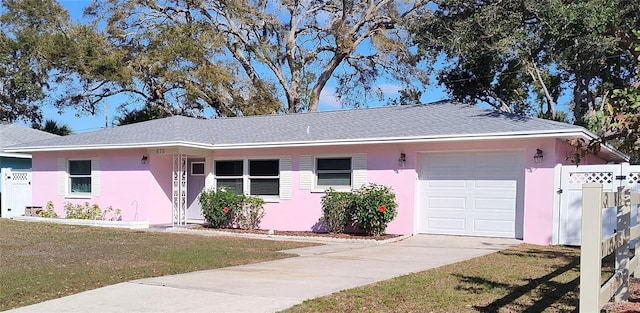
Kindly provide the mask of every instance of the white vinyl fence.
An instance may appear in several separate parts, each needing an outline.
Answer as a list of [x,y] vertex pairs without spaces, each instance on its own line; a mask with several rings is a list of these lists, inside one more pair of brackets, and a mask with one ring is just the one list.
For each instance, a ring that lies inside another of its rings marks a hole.
[[0,171],[0,178],[2,181],[0,193],[0,216],[3,218],[9,218],[25,214],[25,209],[32,205],[32,197],[31,174],[31,170],[13,170],[10,168],[2,168]]
[[[632,272],[635,277],[640,277],[640,269],[638,265],[638,254],[629,259],[631,239],[636,241],[635,252],[639,253],[640,240],[636,240],[640,235],[640,226],[637,222],[631,223],[631,204],[640,204],[640,194],[631,192],[629,187],[619,188],[617,192],[603,192],[603,185],[598,183],[585,183],[582,188],[582,214],[581,229],[582,237],[580,267],[580,279],[579,312],[599,312],[608,301],[613,298],[617,302],[628,300],[628,291],[629,277]],[[602,239],[602,229],[603,209],[616,207],[617,225],[615,232],[612,236]],[[602,259],[615,251],[615,272],[605,283],[601,284]]]

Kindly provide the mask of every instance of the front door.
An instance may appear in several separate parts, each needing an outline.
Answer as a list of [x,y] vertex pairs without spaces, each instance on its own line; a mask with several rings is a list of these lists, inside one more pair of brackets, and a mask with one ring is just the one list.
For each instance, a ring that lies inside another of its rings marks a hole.
[[199,194],[205,188],[205,158],[200,159],[188,159],[188,170],[187,183],[188,187],[187,192],[187,205],[186,220],[204,220],[198,198]]

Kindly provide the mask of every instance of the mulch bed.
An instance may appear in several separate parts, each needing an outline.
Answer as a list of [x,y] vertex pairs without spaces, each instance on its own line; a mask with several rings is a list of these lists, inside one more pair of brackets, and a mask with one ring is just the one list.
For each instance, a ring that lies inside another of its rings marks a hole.
[[631,278],[629,286],[629,301],[622,303],[611,303],[606,305],[603,309],[604,312],[609,313],[640,313],[640,278]]
[[[308,231],[283,231],[275,230],[271,235],[289,236],[312,237],[340,238],[345,239],[358,239],[377,240],[379,241],[393,238],[401,236],[396,234],[388,234],[375,236],[371,236],[360,233],[328,233]],[[213,230],[234,233],[269,235],[269,230],[258,229],[254,230],[244,229],[226,228],[218,229],[210,228],[205,225],[201,225],[192,229]]]

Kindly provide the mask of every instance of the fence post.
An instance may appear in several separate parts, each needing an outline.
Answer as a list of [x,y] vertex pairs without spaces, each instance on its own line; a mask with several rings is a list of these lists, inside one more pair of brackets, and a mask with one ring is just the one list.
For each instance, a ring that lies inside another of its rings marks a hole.
[[602,190],[602,184],[596,183],[584,183],[582,189],[581,246],[580,269],[581,269],[580,282],[579,307],[580,313],[594,312],[599,311],[599,304],[601,281],[601,264],[602,218],[603,195]]
[[630,187],[618,187],[618,196],[619,200],[617,204],[617,230],[622,232],[622,245],[617,248],[616,251],[615,260],[616,272],[620,271],[622,274],[622,285],[616,294],[615,299],[616,302],[628,301],[629,269],[629,254],[630,232],[630,217],[631,213],[630,202]]

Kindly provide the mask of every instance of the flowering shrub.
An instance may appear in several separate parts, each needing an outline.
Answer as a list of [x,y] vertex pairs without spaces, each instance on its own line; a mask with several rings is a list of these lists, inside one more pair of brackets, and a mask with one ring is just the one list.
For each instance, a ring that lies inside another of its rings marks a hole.
[[370,184],[352,192],[337,192],[332,189],[328,189],[322,199],[322,206],[323,214],[320,220],[322,224],[328,228],[330,232],[344,232],[346,227],[352,225],[357,225],[360,230],[369,235],[379,235],[384,234],[387,226],[397,215],[397,204],[395,201],[395,195],[390,188],[382,185]]
[[202,209],[203,215],[210,227],[219,228],[229,227],[234,220],[236,212],[240,210],[242,206],[244,196],[221,188],[217,190],[206,190],[201,193],[198,199]]
[[390,188],[382,185],[370,184],[355,191],[353,207],[353,218],[362,231],[370,235],[379,235],[384,234],[388,224],[397,216],[397,204],[395,201],[395,195]]
[[91,205],[88,201],[83,204],[74,204],[67,202],[64,207],[66,214],[65,218],[70,219],[102,220],[102,212],[98,205],[96,204]]
[[39,211],[38,214],[39,217],[50,218],[58,218],[58,216],[54,209],[54,205],[52,201],[48,201],[44,210]]
[[240,210],[236,212],[235,221],[238,227],[245,229],[259,229],[259,225],[261,221],[265,216],[264,205],[264,200],[257,197],[250,196],[248,197],[244,197],[241,208]]
[[354,194],[350,192],[338,192],[330,188],[326,192],[321,201],[323,215],[320,219],[320,221],[331,233],[340,233],[344,232],[346,227],[351,224],[352,218],[352,209],[354,202]]

